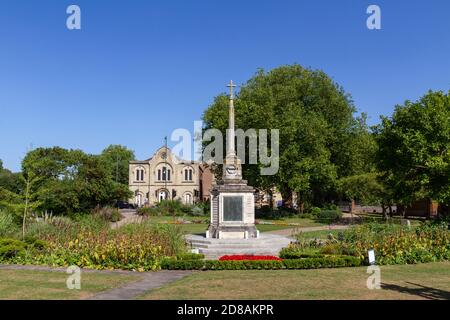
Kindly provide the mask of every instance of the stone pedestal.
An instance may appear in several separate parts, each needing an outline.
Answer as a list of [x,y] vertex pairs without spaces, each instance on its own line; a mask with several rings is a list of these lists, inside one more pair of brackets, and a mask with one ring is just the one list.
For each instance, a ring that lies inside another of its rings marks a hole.
[[234,115],[233,90],[234,84],[230,80],[229,123],[229,128],[227,131],[227,152],[223,167],[223,181],[212,188],[211,193],[211,223],[206,233],[208,238],[225,239],[249,239],[258,237],[258,232],[255,226],[254,201],[254,188],[247,185],[247,181],[242,180],[242,168],[240,159],[236,155],[234,140],[235,140]]
[[258,237],[258,232],[255,226],[254,201],[254,188],[247,185],[246,180],[241,180],[233,181],[227,180],[226,183],[215,185],[211,192],[211,222],[208,229],[208,234],[210,238],[225,239],[249,239]]

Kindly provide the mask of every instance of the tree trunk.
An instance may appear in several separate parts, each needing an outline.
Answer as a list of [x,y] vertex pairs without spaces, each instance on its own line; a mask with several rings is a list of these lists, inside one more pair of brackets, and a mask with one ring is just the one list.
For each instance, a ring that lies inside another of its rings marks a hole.
[[400,207],[400,214],[402,218],[404,218],[406,214],[406,206],[402,205]]
[[28,212],[29,191],[30,187],[30,182],[29,177],[26,182],[26,186],[25,201],[25,205],[23,217],[22,226],[22,240],[24,240],[25,239],[26,219]]
[[270,190],[269,188],[268,193],[270,198],[269,205],[270,208],[273,212],[274,206],[273,193],[271,188]]
[[304,210],[304,203],[301,197],[301,193],[299,192],[297,192],[297,202],[298,210],[299,214],[303,214]]
[[354,199],[351,199],[350,206],[350,212],[352,215],[355,211],[355,208],[356,204]]
[[382,212],[384,220],[388,220],[388,217],[386,207],[383,203],[381,206],[382,206]]

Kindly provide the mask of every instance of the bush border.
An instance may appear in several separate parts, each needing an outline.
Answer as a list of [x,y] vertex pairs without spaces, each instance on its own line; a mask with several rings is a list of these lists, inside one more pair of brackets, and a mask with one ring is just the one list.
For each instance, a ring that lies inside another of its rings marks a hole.
[[325,257],[294,259],[286,259],[281,261],[271,260],[202,260],[180,260],[166,259],[162,261],[161,268],[167,270],[269,270],[292,269],[309,269],[328,268],[351,267],[356,267],[361,265],[362,263],[359,258],[351,256],[327,256]]

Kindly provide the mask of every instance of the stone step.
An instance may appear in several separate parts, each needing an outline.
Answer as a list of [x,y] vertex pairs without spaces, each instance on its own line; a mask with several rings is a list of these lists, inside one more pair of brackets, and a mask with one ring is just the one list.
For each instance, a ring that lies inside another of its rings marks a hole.
[[263,234],[257,239],[207,239],[203,236],[197,235],[190,235],[186,237],[187,243],[193,248],[197,248],[200,253],[204,254],[206,259],[216,259],[224,255],[238,255],[242,254],[255,255],[278,255],[281,249],[288,246],[292,239],[278,235],[267,234]]

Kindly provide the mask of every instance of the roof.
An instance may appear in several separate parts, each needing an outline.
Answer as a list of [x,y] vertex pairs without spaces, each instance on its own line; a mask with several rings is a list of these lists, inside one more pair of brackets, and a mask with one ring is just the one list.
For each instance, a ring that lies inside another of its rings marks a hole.
[[[167,148],[168,153],[170,153],[175,163],[180,164],[199,164],[203,163],[201,161],[187,160],[183,159],[179,157],[175,154],[172,151],[168,146]],[[154,154],[149,158],[145,160],[137,160],[131,161],[128,163],[133,164],[146,164],[154,158],[162,149],[166,149],[166,148],[167,147],[163,146],[159,148],[158,148]]]

